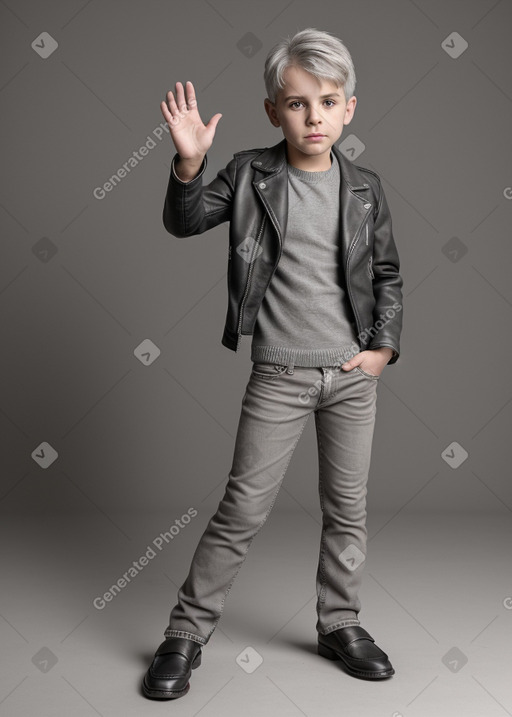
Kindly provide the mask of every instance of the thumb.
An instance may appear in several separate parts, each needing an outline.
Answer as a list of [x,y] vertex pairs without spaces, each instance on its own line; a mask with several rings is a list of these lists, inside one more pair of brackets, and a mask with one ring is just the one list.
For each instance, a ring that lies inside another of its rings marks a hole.
[[218,123],[222,116],[222,113],[218,113],[212,117],[208,123],[207,128],[211,129],[215,129]]
[[357,366],[361,363],[361,359],[358,354],[351,359],[342,364],[341,368],[346,371],[347,371],[351,370]]

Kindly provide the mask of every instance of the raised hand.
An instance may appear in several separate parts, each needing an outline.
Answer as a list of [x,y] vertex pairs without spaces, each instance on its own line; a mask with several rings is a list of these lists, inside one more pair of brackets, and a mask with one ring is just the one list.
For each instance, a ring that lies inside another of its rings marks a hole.
[[187,80],[186,85],[186,99],[182,82],[176,82],[176,100],[172,91],[168,91],[166,101],[162,101],[160,106],[163,115],[169,127],[171,136],[177,152],[183,160],[201,161],[204,156],[211,146],[214,138],[216,127],[223,114],[216,113],[205,126],[199,114],[193,83]]

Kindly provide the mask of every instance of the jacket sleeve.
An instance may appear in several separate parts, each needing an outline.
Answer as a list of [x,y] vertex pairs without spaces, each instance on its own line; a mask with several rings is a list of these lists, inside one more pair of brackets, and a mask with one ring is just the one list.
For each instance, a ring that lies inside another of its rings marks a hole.
[[232,159],[224,169],[220,170],[210,184],[204,187],[202,177],[207,165],[207,156],[205,155],[197,176],[188,182],[184,182],[178,178],[174,170],[175,162],[180,158],[177,152],[173,157],[163,211],[163,223],[167,231],[176,237],[181,238],[202,233],[218,225],[231,219],[232,202],[236,173],[236,157]]
[[389,363],[395,363],[400,353],[400,336],[402,328],[402,318],[403,304],[402,289],[403,281],[399,272],[400,268],[400,262],[392,231],[392,221],[385,195],[379,180],[379,187],[380,193],[374,226],[373,281],[373,289],[375,301],[374,316],[374,326],[377,330],[369,346],[370,349],[387,346],[393,349],[394,353]]

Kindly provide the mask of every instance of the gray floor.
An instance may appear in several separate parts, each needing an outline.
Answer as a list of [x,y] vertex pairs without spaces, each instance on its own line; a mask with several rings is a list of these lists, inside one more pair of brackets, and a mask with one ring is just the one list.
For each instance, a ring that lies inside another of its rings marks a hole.
[[[223,618],[203,653],[203,665],[193,673],[189,694],[177,701],[160,703],[147,700],[139,692],[139,683],[161,638],[178,587],[184,579],[193,550],[209,516],[201,513],[155,555],[102,610],[92,606],[169,525],[169,515],[117,516],[115,527],[96,513],[76,515],[3,516],[1,526],[2,565],[0,715],[139,716],[149,714],[317,717],[345,715],[398,717],[449,716],[500,717],[512,714],[512,586],[510,513],[421,515],[405,510],[395,516],[372,514],[368,518],[369,549],[362,592],[361,622],[389,655],[397,673],[390,680],[373,683],[346,675],[339,665],[316,655],[314,580],[320,528],[302,514],[275,510],[257,537],[227,599]],[[130,525],[130,540],[122,534],[123,526]]]

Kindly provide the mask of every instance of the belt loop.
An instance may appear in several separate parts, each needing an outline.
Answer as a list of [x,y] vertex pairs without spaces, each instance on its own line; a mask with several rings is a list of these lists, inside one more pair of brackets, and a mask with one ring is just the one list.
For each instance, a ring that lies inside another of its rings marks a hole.
[[287,371],[285,371],[289,374],[293,374],[294,372],[294,362],[290,362],[287,366]]

